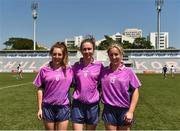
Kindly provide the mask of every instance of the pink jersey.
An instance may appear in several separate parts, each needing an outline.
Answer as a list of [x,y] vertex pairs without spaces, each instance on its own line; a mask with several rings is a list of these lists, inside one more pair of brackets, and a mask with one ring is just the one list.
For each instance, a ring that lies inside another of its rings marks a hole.
[[76,85],[75,90],[73,94],[73,99],[78,100],[83,103],[88,104],[94,103],[98,101],[99,101],[99,97],[98,86],[100,74],[101,70],[103,66],[102,63],[95,61],[86,66],[83,65],[82,61],[78,62],[76,62],[73,67],[74,74]]
[[134,88],[138,88],[142,85],[141,84],[136,75],[131,68],[127,67],[123,66],[115,71],[113,71],[109,68],[111,67],[107,67],[103,69],[101,77],[102,95],[102,102],[105,104],[112,105],[110,106],[123,107],[128,108],[130,105],[130,94],[129,89],[130,87],[136,89]]
[[[67,67],[66,69],[66,73],[62,68],[58,69],[54,69],[49,66],[45,66],[41,68],[33,83],[38,89],[40,86],[44,87],[43,102],[54,105],[67,105],[69,104],[68,93],[73,77],[73,72],[71,67]],[[66,77],[65,75],[66,74]]]

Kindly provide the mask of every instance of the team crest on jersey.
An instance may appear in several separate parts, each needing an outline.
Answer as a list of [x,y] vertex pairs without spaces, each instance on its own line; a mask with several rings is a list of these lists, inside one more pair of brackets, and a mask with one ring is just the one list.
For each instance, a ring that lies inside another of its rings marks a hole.
[[111,83],[115,83],[116,77],[110,77],[110,81]]
[[60,76],[56,76],[56,81],[59,81],[60,80]]
[[84,77],[87,77],[89,71],[86,70],[84,71],[83,72]]

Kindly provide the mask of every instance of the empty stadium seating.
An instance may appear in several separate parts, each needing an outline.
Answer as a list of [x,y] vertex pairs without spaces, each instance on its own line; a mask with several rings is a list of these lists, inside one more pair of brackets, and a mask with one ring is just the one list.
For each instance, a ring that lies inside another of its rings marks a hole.
[[[131,66],[137,73],[146,73],[150,72],[154,73],[158,73],[162,72],[162,67],[166,64],[169,68],[171,65],[175,65],[176,71],[180,73],[180,50],[170,51],[150,51],[134,50],[128,51],[130,50],[126,51],[125,50],[124,62],[127,66]],[[49,55],[48,51],[42,51],[38,52],[28,51],[29,52],[24,51],[18,52],[19,51],[13,52],[9,51],[0,51],[0,72],[7,72],[16,71],[16,68],[19,63],[21,63],[24,72],[34,72],[38,71],[40,67],[48,63],[51,59]],[[95,51],[94,58],[99,61],[102,61],[105,66],[109,65],[109,60],[106,51]],[[78,61],[80,57],[82,57],[81,53],[78,51],[72,51],[74,52],[69,52],[69,60],[71,65]]]

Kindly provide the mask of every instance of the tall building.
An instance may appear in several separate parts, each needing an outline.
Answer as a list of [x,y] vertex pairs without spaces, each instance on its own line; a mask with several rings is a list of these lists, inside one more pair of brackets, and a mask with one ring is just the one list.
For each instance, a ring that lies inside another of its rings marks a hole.
[[[158,49],[167,49],[169,46],[169,36],[168,32],[160,32],[160,41],[159,39],[160,43],[159,41],[159,47],[156,48]],[[151,32],[148,37],[148,38],[152,44],[153,47],[154,45],[154,49],[158,43],[157,44],[157,39],[158,35],[157,32]]]
[[[120,34],[119,32],[115,34],[110,36],[112,39],[117,41],[117,40],[121,41],[122,44],[124,41],[128,41],[129,43],[133,43],[134,42],[134,38],[126,36],[122,34]],[[98,47],[100,43],[104,40],[106,39],[102,39],[97,41],[96,40],[96,44]]]
[[123,43],[124,41],[128,41],[129,43],[133,43],[134,42],[134,38],[126,36],[122,34],[120,34],[119,32],[117,33],[116,34],[111,36],[112,38],[113,39],[117,41],[118,40],[122,41],[120,42]]
[[65,39],[65,43],[67,46],[71,46],[71,45],[75,46],[80,47],[80,45],[83,39],[83,36],[75,36],[72,38],[67,38]]
[[123,35],[128,36],[126,37],[131,37],[135,39],[136,38],[141,38],[142,36],[142,30],[140,29],[134,28],[130,28],[132,29],[125,29],[123,33]]

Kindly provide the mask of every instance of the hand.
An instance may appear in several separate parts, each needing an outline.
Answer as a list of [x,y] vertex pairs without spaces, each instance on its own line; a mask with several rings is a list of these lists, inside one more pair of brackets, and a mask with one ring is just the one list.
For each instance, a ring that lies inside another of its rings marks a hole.
[[42,109],[39,109],[37,115],[38,119],[41,120],[42,120]]
[[126,124],[128,124],[128,125],[132,123],[133,119],[133,112],[129,112],[129,110],[125,115],[124,119]]

